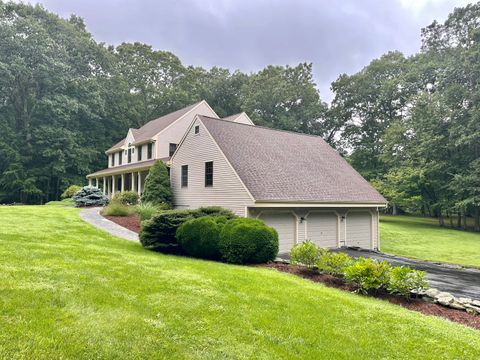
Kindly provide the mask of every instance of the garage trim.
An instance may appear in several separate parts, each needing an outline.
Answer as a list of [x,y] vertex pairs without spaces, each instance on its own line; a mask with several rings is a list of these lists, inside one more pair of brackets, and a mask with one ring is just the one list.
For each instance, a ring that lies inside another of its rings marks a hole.
[[267,214],[284,213],[282,214],[288,213],[293,215],[295,219],[295,227],[294,231],[295,235],[294,244],[298,244],[298,232],[299,228],[298,226],[299,218],[295,211],[291,210],[262,210],[257,214],[255,218],[258,219],[263,214]]
[[370,215],[370,245],[372,250],[375,249],[374,232],[374,226],[373,222],[374,222],[373,218],[374,218],[372,211],[369,209],[349,209],[345,214],[345,246],[348,246],[348,239],[347,235],[348,235],[347,229],[348,213],[351,212],[368,212]]
[[308,216],[312,213],[334,213],[337,217],[336,232],[336,236],[337,248],[340,247],[340,216],[338,212],[334,210],[311,210],[304,217],[306,221],[305,228],[305,239],[307,239],[308,235]]

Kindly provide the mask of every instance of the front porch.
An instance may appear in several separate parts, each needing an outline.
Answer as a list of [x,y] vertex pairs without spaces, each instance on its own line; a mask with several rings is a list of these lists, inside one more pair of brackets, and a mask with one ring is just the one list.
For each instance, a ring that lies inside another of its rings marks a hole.
[[118,192],[131,191],[135,192],[141,195],[144,189],[145,180],[150,167],[152,166],[154,161],[147,161],[139,163],[125,165],[123,166],[118,166],[98,171],[94,173],[87,175],[87,178],[90,186],[95,186],[103,191],[104,194],[111,198]]

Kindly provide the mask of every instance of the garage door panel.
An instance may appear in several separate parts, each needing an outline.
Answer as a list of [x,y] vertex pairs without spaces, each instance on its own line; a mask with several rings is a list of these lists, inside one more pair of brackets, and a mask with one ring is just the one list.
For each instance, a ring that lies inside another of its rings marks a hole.
[[295,243],[296,233],[296,219],[292,213],[283,213],[275,212],[273,213],[265,213],[261,214],[259,218],[264,221],[267,225],[276,229],[278,233],[279,237],[279,252],[288,252],[292,248]]
[[313,242],[321,247],[327,248],[336,247],[338,246],[337,237],[337,229],[338,221],[337,217],[335,213],[323,212],[310,213],[307,218],[307,239]]
[[371,249],[371,214],[368,212],[353,212],[347,214],[346,221],[347,222],[346,241],[347,246],[354,246]]

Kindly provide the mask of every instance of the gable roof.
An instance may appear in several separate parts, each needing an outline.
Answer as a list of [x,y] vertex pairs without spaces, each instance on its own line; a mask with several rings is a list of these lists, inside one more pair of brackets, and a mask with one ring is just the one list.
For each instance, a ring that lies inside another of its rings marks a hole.
[[385,204],[386,200],[355,170],[331,147],[321,137],[232,122],[199,115],[198,117],[216,142],[256,201],[285,202],[364,203]]
[[[235,114],[222,118],[224,120],[236,122],[240,122],[238,120],[243,117],[246,121],[247,120],[250,125],[255,125],[245,112],[243,112]],[[243,123],[245,123],[244,121]]]
[[[134,138],[134,143],[139,143],[144,142],[150,139],[170,125],[177,120],[199,105],[205,101],[203,100],[201,101],[171,113],[169,113],[156,119],[150,121],[138,129],[132,129],[132,134]],[[126,138],[124,138],[107,150],[107,152],[117,149],[121,148],[125,143]]]

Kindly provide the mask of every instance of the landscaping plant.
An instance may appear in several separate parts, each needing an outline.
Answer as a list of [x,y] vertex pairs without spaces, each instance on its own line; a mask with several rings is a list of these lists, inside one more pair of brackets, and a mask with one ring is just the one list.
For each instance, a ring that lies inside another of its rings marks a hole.
[[370,258],[359,257],[351,264],[344,269],[344,274],[346,281],[356,283],[359,287],[359,291],[365,294],[373,291],[374,292],[382,288],[386,288],[389,281],[389,274],[391,267],[389,263],[384,260],[380,262]]
[[108,197],[98,188],[89,186],[85,186],[74,194],[73,199],[77,207],[92,206],[105,206],[109,201]]
[[327,251],[316,246],[311,240],[306,240],[301,243],[298,243],[293,246],[290,252],[290,258],[292,264],[301,264],[305,266],[310,269],[315,267],[321,255]]
[[172,205],[172,191],[170,183],[170,179],[166,165],[161,161],[157,160],[150,169],[148,174],[145,180],[144,191],[141,198],[142,202],[150,202],[154,204],[166,203],[167,204]]
[[171,208],[168,204],[164,203],[156,204],[154,204],[150,202],[143,202],[135,206],[135,211],[139,216],[142,221],[151,219],[152,216],[156,213],[163,210],[170,210]]
[[186,254],[195,257],[215,260],[219,260],[221,256],[219,249],[219,242],[220,234],[227,220],[224,216],[204,216],[199,218],[189,220],[180,225],[176,232],[176,237],[179,244]]
[[61,198],[63,199],[72,198],[76,192],[82,189],[82,187],[78,185],[71,185],[61,194]]
[[428,284],[426,278],[426,272],[415,270],[407,266],[400,266],[398,267],[394,267],[390,270],[389,274],[389,278],[387,286],[387,289],[389,293],[401,295],[410,298],[412,291],[417,291],[424,290],[428,289]]
[[130,191],[126,191],[124,192],[120,192],[115,194],[112,200],[112,202],[116,202],[120,203],[124,205],[135,205],[137,204],[139,200],[139,196],[136,192]]
[[102,214],[108,216],[128,216],[134,213],[134,209],[130,207],[119,202],[112,201],[111,203],[102,210]]
[[176,238],[176,232],[179,226],[186,221],[204,216],[223,216],[229,219],[236,217],[231,211],[220,207],[206,207],[193,210],[167,210],[157,213],[149,220],[144,221],[139,235],[140,241],[144,247],[151,248],[160,249],[163,247],[174,246],[178,245]]
[[323,251],[320,256],[316,264],[319,271],[325,273],[330,274],[336,276],[343,276],[346,268],[352,264],[353,260],[350,256],[344,253],[340,252],[335,252]]
[[245,264],[248,263],[262,263],[274,260],[278,252],[278,232],[273,228],[268,226],[261,220],[249,218],[237,218],[231,220],[226,223],[220,235],[219,246],[220,252],[224,261],[231,263]]

